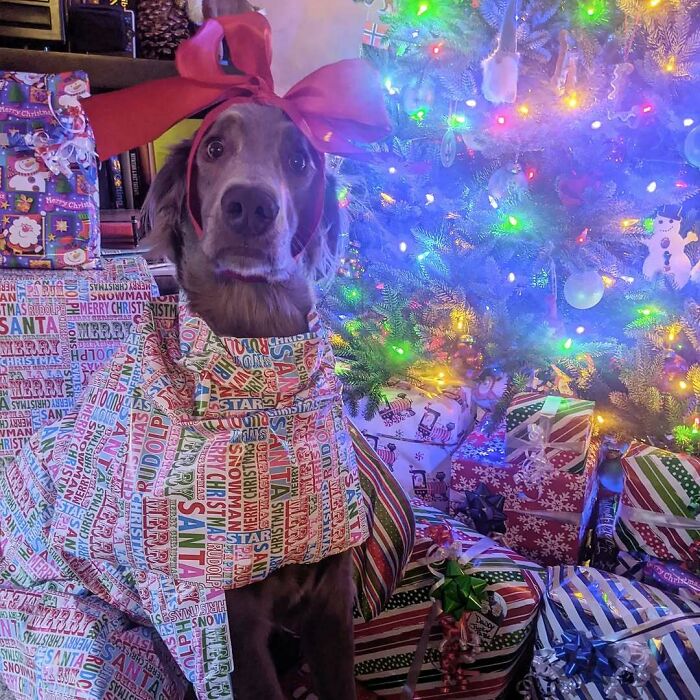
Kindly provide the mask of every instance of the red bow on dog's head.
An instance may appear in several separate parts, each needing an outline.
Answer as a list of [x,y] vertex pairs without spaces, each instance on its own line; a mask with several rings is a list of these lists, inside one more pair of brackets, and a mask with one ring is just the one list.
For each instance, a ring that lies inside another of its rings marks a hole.
[[[320,156],[325,153],[366,159],[372,155],[355,144],[380,140],[389,134],[390,127],[380,83],[374,70],[364,61],[357,59],[344,60],[318,69],[291,88],[283,98],[275,94],[271,68],[270,25],[263,15],[254,12],[208,20],[194,37],[182,43],[177,52],[176,63],[179,76],[153,81],[122,90],[90,97],[82,103],[95,133],[98,155],[102,160],[153,140],[182,119],[212,107],[195,137],[188,166],[188,176],[191,176],[196,148],[218,114],[233,104],[247,102],[270,105],[282,109],[307,138]],[[233,75],[224,72],[219,61],[222,40],[228,45],[232,63],[242,74]],[[316,220],[305,223],[306,235],[310,236],[319,224],[322,207],[320,195]],[[197,232],[201,235],[200,223],[192,217]]]

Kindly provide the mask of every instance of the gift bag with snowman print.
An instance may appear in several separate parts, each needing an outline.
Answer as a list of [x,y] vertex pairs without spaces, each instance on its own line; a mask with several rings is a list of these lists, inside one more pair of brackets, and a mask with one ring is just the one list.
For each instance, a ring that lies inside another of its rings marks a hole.
[[92,269],[99,265],[99,203],[97,165],[93,135],[80,103],[81,98],[89,96],[89,83],[85,73],[40,74],[16,72],[0,72],[0,268],[58,269],[65,268]]
[[475,409],[470,388],[462,387],[445,390],[437,394],[407,383],[401,382],[383,389],[384,400],[376,414],[369,420],[364,415],[364,402],[360,403],[359,412],[352,418],[355,424],[388,467],[407,494],[445,512],[448,507],[451,466],[451,456],[474,422]]

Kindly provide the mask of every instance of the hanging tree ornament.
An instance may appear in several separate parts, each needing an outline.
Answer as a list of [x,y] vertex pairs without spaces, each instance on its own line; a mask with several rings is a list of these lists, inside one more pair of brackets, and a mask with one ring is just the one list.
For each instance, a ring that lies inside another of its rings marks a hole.
[[493,204],[498,205],[505,198],[511,196],[519,196],[528,188],[528,179],[527,175],[519,164],[515,163],[513,164],[499,168],[493,172],[489,178],[487,189],[488,194]]
[[441,143],[440,152],[440,157],[443,167],[448,168],[454,164],[457,153],[457,141],[455,133],[453,129],[448,129],[444,135]]
[[561,96],[574,90],[576,86],[579,55],[575,39],[568,30],[562,29],[559,33],[559,51],[555,71],[551,80],[552,87],[557,95]]
[[519,55],[517,51],[517,15],[517,0],[509,0],[503,19],[495,51],[482,62],[483,79],[482,84],[482,93],[487,100],[495,104],[506,103],[515,103],[517,96],[517,88],[519,72]]
[[604,283],[600,274],[595,270],[591,269],[571,275],[567,280],[564,286],[564,295],[567,302],[574,308],[582,310],[591,308],[597,305],[602,299],[605,289]]
[[681,208],[676,206],[664,206],[658,210],[657,214],[653,221],[653,231],[652,236],[642,241],[649,251],[643,265],[643,273],[646,278],[652,280],[658,275],[671,277],[673,288],[682,289],[692,277],[695,282],[696,271],[691,269],[692,265],[691,260],[685,252],[685,247],[690,243],[698,240],[698,235],[691,231],[685,237],[681,237]]

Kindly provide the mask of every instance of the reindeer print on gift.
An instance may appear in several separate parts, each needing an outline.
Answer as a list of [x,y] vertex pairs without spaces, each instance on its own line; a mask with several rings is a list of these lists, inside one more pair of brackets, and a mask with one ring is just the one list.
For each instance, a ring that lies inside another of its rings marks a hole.
[[684,238],[681,234],[681,214],[680,209],[666,206],[660,209],[653,221],[653,231],[652,236],[642,241],[649,251],[643,266],[643,274],[648,279],[654,279],[657,275],[668,276],[674,288],[681,289],[687,284],[691,277],[692,262],[685,251],[687,245],[698,240],[698,236],[691,231]]

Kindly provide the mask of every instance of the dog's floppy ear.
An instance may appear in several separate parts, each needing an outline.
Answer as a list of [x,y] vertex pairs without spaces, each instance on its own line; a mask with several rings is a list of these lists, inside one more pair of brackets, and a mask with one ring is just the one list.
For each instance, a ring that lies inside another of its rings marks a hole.
[[325,179],[324,210],[319,228],[307,246],[304,255],[304,264],[312,274],[314,280],[322,284],[335,276],[344,246],[344,233],[347,227],[347,218],[344,211],[339,208],[336,177],[326,173]]
[[178,265],[181,260],[183,248],[183,228],[187,220],[186,189],[186,180],[187,164],[191,145],[191,141],[185,141],[174,148],[163,167],[157,174],[150,187],[141,212],[141,226],[144,234],[155,253],[168,259]]

